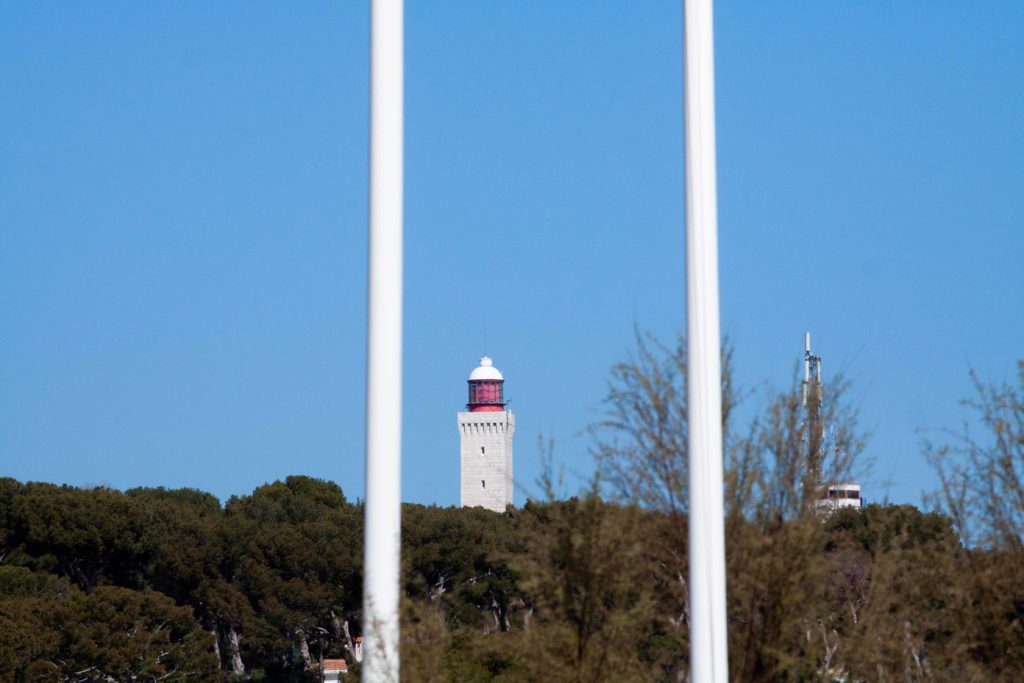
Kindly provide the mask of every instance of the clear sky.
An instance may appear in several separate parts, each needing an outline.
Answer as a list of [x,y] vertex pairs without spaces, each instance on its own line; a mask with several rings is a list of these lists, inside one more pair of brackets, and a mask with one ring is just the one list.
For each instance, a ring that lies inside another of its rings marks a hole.
[[[368,75],[368,2],[205,2],[4,3],[0,17],[0,475],[84,485],[198,487],[224,498],[294,472],[331,478],[355,499],[363,493]],[[867,498],[916,503],[935,480],[920,456],[920,429],[957,426],[971,366],[991,380],[1009,377],[1024,347],[1024,2],[720,2],[716,8],[722,322],[736,345],[738,380],[748,388],[790,380],[809,329],[828,375],[840,366],[852,374],[876,465],[865,482]],[[557,459],[579,473],[592,470],[582,430],[600,408],[610,365],[630,351],[634,324],[666,338],[685,324],[680,2],[546,2],[407,2],[407,180],[403,499],[416,502],[458,503],[457,412],[465,401],[465,379],[488,343],[517,417],[516,480],[527,489],[538,474],[538,435],[554,437]]]

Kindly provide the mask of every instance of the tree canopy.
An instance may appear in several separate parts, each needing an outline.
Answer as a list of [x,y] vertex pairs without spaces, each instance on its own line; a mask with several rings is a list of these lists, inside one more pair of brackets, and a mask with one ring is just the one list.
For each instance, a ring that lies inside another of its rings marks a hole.
[[[344,658],[357,681],[361,634],[363,511],[336,483],[294,475],[225,501],[198,490],[80,488],[0,479],[0,681],[313,680],[321,658]],[[935,512],[900,505],[871,505],[820,516],[807,504],[805,442],[797,388],[772,392],[750,424],[739,430],[723,410],[727,436],[726,531],[730,675],[735,681],[1016,681],[1024,667],[1024,552],[1021,541],[1024,391],[1024,365],[1018,384],[977,384],[977,397],[967,405],[979,413],[983,433],[951,432],[949,441],[925,446],[945,482]],[[570,499],[544,498],[498,513],[480,509],[404,505],[402,520],[402,678],[417,681],[680,681],[688,679],[689,601],[685,504],[685,344],[667,347],[641,336],[637,355],[612,371],[606,414],[594,429],[598,475],[589,487]],[[835,449],[830,477],[842,477],[854,468],[865,439],[844,400],[844,384],[833,384],[828,394]],[[736,402],[726,348],[726,408]]]

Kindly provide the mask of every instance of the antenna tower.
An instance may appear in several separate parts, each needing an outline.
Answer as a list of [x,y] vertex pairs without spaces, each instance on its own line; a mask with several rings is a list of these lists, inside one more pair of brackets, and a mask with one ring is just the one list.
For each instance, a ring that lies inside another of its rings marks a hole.
[[805,497],[809,500],[814,500],[816,489],[821,485],[824,441],[824,422],[822,414],[823,388],[821,380],[821,358],[811,352],[810,341],[811,335],[807,331],[805,339],[804,378],[802,385],[802,400],[806,413],[808,452],[808,460],[807,481],[805,485]]

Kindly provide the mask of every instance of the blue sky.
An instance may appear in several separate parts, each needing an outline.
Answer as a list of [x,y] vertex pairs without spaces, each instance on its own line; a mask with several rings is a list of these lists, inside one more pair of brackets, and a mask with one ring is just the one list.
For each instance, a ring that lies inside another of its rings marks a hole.
[[[335,479],[353,499],[363,492],[368,64],[368,3],[108,3],[5,3],[0,33],[0,475],[76,484],[192,486],[226,497],[294,472]],[[809,329],[828,372],[843,367],[852,375],[876,466],[865,481],[867,498],[916,503],[935,480],[920,456],[920,429],[957,426],[971,366],[987,379],[1006,378],[1024,352],[1024,125],[1024,5],[1016,2],[854,3],[719,1],[716,10],[722,322],[736,346],[738,380],[749,389],[790,380]],[[516,480],[528,489],[538,473],[538,435],[554,437],[557,459],[580,473],[592,469],[583,430],[599,411],[610,365],[630,351],[634,325],[666,338],[684,324],[681,17],[679,2],[408,2],[407,15],[406,303],[403,498],[415,502],[458,503],[458,447],[454,416],[465,401],[465,378],[482,352],[484,331],[517,416]]]

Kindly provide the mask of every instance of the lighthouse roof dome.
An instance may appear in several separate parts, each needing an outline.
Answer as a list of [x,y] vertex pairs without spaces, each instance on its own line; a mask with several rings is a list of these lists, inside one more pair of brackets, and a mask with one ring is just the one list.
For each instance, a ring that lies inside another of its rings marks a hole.
[[479,366],[473,370],[469,377],[469,381],[479,381],[494,380],[503,381],[503,375],[498,369],[494,367],[492,359],[485,355],[481,358]]

